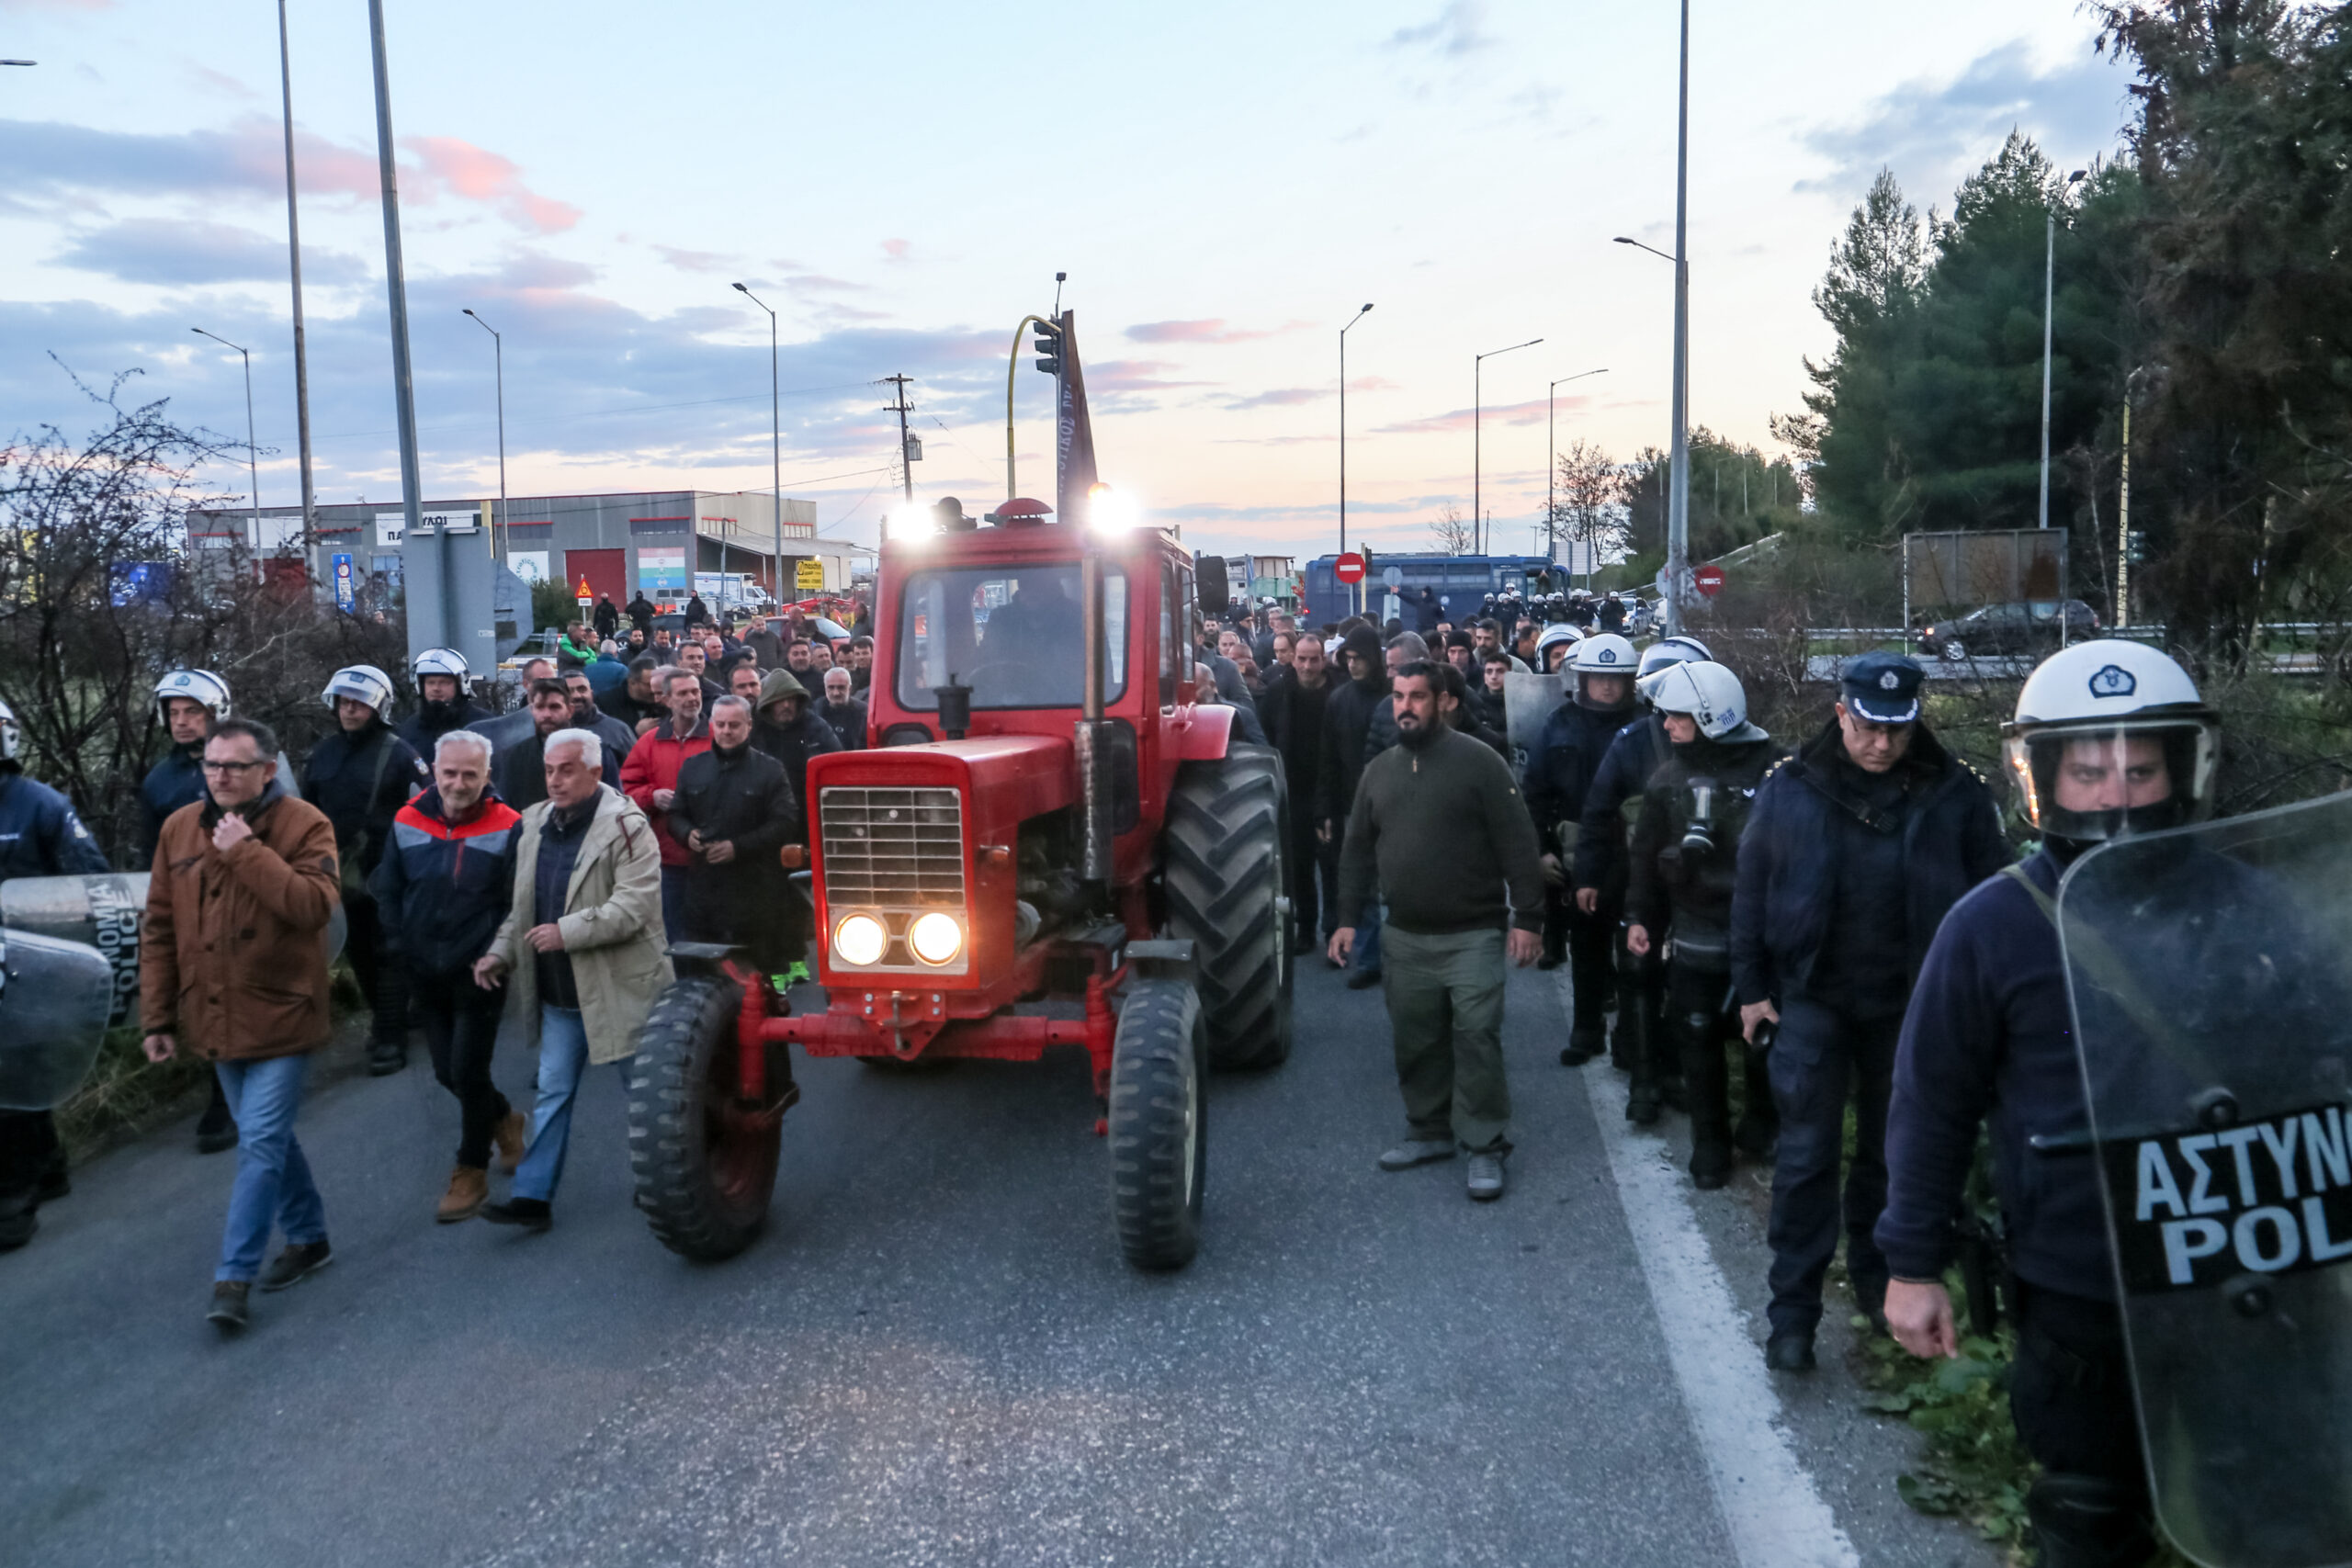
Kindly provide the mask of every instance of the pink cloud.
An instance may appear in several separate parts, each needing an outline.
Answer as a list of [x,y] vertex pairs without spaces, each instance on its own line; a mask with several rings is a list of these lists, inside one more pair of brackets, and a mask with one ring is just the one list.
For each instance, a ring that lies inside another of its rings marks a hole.
[[[1402,434],[1467,433],[1472,427],[1477,411],[1463,409],[1438,415],[1377,427],[1374,434]],[[1487,406],[1483,412],[1487,423],[1515,425],[1539,423],[1546,416],[1547,405],[1542,399],[1525,402]],[[1582,407],[1589,399],[1559,399],[1558,407],[1567,409]]]
[[1143,343],[1198,343],[1222,344],[1265,339],[1298,329],[1306,323],[1294,321],[1278,328],[1259,330],[1232,327],[1222,318],[1139,323],[1126,329],[1126,337]]
[[1225,406],[1236,410],[1261,407],[1298,405],[1316,401],[1331,395],[1329,391],[1317,389],[1290,388],[1272,389],[1258,394],[1229,400]]
[[902,238],[892,238],[882,241],[882,248],[888,256],[894,261],[902,261],[908,258],[910,249],[910,242]]
[[715,253],[680,249],[657,243],[653,247],[666,264],[682,270],[704,273],[717,272],[726,267],[728,258]]
[[577,207],[534,193],[523,183],[518,167],[510,160],[460,139],[445,137],[408,137],[402,143],[419,161],[425,179],[466,199],[494,206],[512,222],[543,235],[573,228],[583,214]]

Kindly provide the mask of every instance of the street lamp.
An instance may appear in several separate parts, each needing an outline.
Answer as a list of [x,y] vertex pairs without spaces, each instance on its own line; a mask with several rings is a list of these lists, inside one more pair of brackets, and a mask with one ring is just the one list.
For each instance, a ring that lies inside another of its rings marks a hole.
[[263,544],[260,535],[258,507],[257,464],[251,383],[250,358],[248,351],[201,327],[191,327],[192,332],[220,343],[241,355],[243,364],[249,433],[248,446],[252,504],[254,522],[253,547],[259,551]]
[[305,557],[319,545],[308,396],[306,333],[300,264],[300,247],[294,142],[291,129],[290,52],[288,31],[286,0],[277,0],[281,53],[282,125],[286,168],[299,465]]
[[1537,344],[1544,341],[1541,337],[1505,348],[1474,355],[1474,555],[1483,554],[1483,514],[1480,510],[1482,469],[1482,367],[1484,359]]
[[772,560],[775,577],[774,598],[779,606],[783,604],[780,460],[780,386],[777,352],[777,319],[775,311],[757,299],[743,283],[736,282],[731,286],[770,316],[771,320],[773,502],[774,552]]
[[[1688,322],[1688,263],[1632,237],[1615,236],[1613,243],[1634,247],[1670,262],[1676,268],[1676,318],[1673,367],[1666,580],[1669,587],[1660,597],[1667,635],[1679,634],[1680,623],[1679,590],[1688,558],[1688,455],[1687,424]],[[1679,178],[1678,214],[1678,250],[1681,249],[1681,197]],[[1687,133],[1687,6],[1684,97]]]
[[496,388],[500,485],[497,527],[493,531],[493,549],[501,564],[505,564],[512,537],[506,533],[507,485],[503,437],[503,337],[470,308],[464,308],[463,312],[493,337]]
[[[2054,241],[2057,201],[2052,202],[2047,215],[2045,280],[2044,344],[2039,494],[2039,527],[2046,529],[2050,526],[2049,509],[2050,445],[2052,393],[2052,316],[2054,299]],[[2063,185],[2060,197],[2087,176],[2086,169],[2071,172]]]
[[[1607,373],[1607,367],[1553,380],[1547,387],[1547,497],[1544,535],[1548,554],[1555,539],[1555,504],[1556,447],[1555,429],[1555,394],[1557,386],[1595,375]],[[1588,586],[1590,575],[1589,563]]]
[[1340,418],[1339,554],[1346,554],[1346,507],[1345,337],[1348,331],[1374,307],[1368,301],[1339,332]]

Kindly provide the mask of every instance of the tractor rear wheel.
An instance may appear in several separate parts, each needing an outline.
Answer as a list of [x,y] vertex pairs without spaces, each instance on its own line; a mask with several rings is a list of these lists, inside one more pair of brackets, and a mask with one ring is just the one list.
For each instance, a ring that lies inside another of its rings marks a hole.
[[1144,1269],[1173,1269],[1190,1262],[1197,1249],[1205,1172],[1204,1019],[1194,987],[1181,981],[1148,978],[1130,985],[1116,1025],[1110,1077],[1107,1131],[1111,1152],[1113,1215],[1121,1248],[1129,1264]]
[[628,1140],[637,1205],[647,1216],[656,1237],[673,1251],[695,1260],[713,1261],[731,1257],[748,1246],[763,1226],[771,1200],[780,1149],[781,1115],[740,1104],[738,1026],[743,992],[723,977],[694,976],[677,979],[658,998],[640,1035],[631,1080]]
[[1290,905],[1285,868],[1288,846],[1286,790],[1279,754],[1264,748],[1237,747],[1222,761],[1186,762],[1180,768],[1169,805],[1165,833],[1165,886],[1170,934],[1193,942],[1201,1002],[1207,1021],[1209,1061],[1219,1068],[1268,1068],[1283,1062],[1290,1051],[1293,977]]

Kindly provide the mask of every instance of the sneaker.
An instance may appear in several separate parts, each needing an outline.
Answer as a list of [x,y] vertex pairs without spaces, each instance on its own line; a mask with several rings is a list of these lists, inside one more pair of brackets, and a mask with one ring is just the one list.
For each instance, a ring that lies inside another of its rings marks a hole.
[[1816,1365],[1813,1334],[1809,1332],[1790,1331],[1772,1334],[1764,1351],[1767,1367],[1773,1371],[1798,1372],[1814,1371]]
[[487,1170],[460,1165],[454,1169],[448,1188],[439,1201],[435,1214],[436,1224],[456,1224],[473,1218],[487,1202]]
[[370,1077],[383,1077],[397,1074],[404,1069],[406,1063],[406,1047],[404,1042],[391,1041],[379,1041],[370,1046],[368,1067]]
[[528,1119],[521,1111],[509,1111],[493,1130],[493,1140],[498,1152],[499,1168],[503,1174],[512,1175],[517,1170],[526,1147]]
[[1601,1055],[1605,1049],[1605,1037],[1600,1026],[1578,1026],[1572,1030],[1570,1042],[1560,1053],[1559,1058],[1562,1065],[1567,1066],[1579,1066]]
[[1432,1139],[1409,1138],[1384,1152],[1379,1158],[1380,1168],[1389,1171],[1400,1171],[1421,1165],[1453,1158],[1456,1151],[1453,1140],[1448,1137]]
[[481,1217],[493,1224],[518,1226],[531,1232],[544,1232],[551,1226],[551,1207],[547,1201],[517,1197],[502,1203],[488,1203],[481,1210]]
[[235,1334],[249,1325],[249,1282],[241,1280],[228,1281],[215,1281],[206,1318],[226,1334]]
[[1357,971],[1350,975],[1345,983],[1347,988],[1353,990],[1364,990],[1382,985],[1383,972],[1377,969]]
[[265,1269],[257,1283],[264,1292],[272,1292],[287,1289],[327,1265],[332,1259],[331,1245],[325,1238],[311,1244],[289,1244]]
[[1503,1157],[1498,1154],[1472,1154],[1467,1166],[1466,1191],[1469,1199],[1478,1201],[1490,1201],[1499,1198],[1503,1193],[1505,1183]]

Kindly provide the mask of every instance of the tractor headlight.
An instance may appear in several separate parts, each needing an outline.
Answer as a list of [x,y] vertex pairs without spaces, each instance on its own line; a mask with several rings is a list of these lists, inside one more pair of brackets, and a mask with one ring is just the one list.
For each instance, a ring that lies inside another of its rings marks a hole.
[[871,965],[880,961],[888,946],[888,933],[881,921],[871,915],[860,913],[850,915],[840,921],[835,929],[833,953],[842,963],[852,965]]
[[911,925],[908,933],[909,945],[920,960],[933,966],[950,963],[960,950],[963,940],[962,927],[955,918],[943,912],[932,911],[920,916]]

